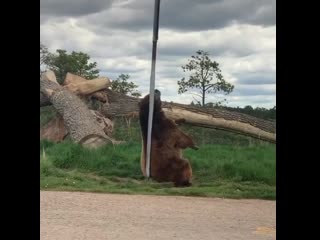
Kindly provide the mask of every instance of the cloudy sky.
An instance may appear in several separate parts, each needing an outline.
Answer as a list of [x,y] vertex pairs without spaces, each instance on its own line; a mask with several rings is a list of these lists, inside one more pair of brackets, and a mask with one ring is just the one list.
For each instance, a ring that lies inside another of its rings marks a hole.
[[[183,103],[190,103],[194,97],[192,93],[185,93],[179,96],[177,81],[185,76],[181,68],[196,51],[200,49],[209,52],[211,58],[219,63],[225,79],[235,85],[234,91],[226,97],[220,94],[210,95],[205,102],[213,102],[226,98],[229,106],[238,106],[243,107],[247,105],[270,108],[276,105],[276,0],[161,0],[160,11],[160,21],[156,71],[156,86],[162,93],[162,100]],[[40,41],[48,47],[52,52],[60,48],[69,51],[82,51],[89,54],[92,60],[97,62],[100,75],[114,79],[123,72],[130,75],[132,81],[139,85],[139,91],[144,95],[148,93],[149,87],[151,63],[154,0],[40,0]]]

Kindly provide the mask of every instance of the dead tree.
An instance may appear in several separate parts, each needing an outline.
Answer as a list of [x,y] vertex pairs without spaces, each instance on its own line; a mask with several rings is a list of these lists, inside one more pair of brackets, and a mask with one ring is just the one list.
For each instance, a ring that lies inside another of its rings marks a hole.
[[[220,129],[256,138],[273,143],[276,143],[276,122],[265,120],[244,114],[215,108],[203,108],[169,102],[163,102],[163,110],[168,117],[174,120],[184,118],[186,124],[203,127]],[[118,116],[131,116],[136,117],[138,114],[138,103],[139,99],[113,92],[110,89],[105,90],[108,96],[109,104],[102,109],[102,113],[109,118],[112,118]]]
[[[74,141],[94,146],[116,141],[110,138],[113,125],[110,119],[121,116],[130,117],[138,117],[138,105],[139,99],[111,91],[108,87],[111,83],[108,78],[100,78],[92,80],[87,80],[78,76],[68,73],[66,78],[62,86],[57,83],[53,72],[44,73],[40,81],[40,106],[44,106],[53,104],[62,117],[66,130]],[[220,129],[256,138],[274,143],[276,143],[276,125],[274,121],[270,121],[257,118],[245,114],[214,108],[203,108],[170,102],[163,102],[163,110],[168,117],[174,120],[184,118],[186,124],[203,127]],[[88,98],[86,97],[91,96],[105,103],[100,112],[89,110],[85,103],[81,99]],[[62,139],[66,136],[62,136],[63,129],[57,133],[52,131]],[[55,124],[61,126],[61,122],[57,121],[50,124]],[[43,130],[43,134],[47,133]]]
[[51,70],[42,74],[40,81],[40,91],[51,103],[63,119],[64,124],[72,140],[85,146],[92,147],[97,147],[110,142],[115,143],[116,141],[106,135],[104,128],[99,123],[94,115],[87,106],[77,95],[85,95],[93,93],[107,87],[110,83],[110,80],[106,78],[76,83],[69,84],[62,86],[57,83],[55,75]]

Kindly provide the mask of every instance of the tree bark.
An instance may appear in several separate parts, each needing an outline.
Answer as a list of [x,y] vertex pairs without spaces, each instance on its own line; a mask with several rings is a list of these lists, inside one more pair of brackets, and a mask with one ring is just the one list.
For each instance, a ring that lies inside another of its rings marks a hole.
[[[111,83],[110,79],[106,77],[102,77],[90,80],[87,80],[74,74],[68,73],[64,82],[64,86],[63,87],[69,90],[77,95],[81,97],[86,96],[91,96],[96,99],[104,103],[108,102],[107,101],[107,95],[104,93],[100,91],[104,89],[105,89],[111,85]],[[40,90],[40,107],[51,105],[51,103],[47,96],[42,92]]]
[[43,127],[40,130],[40,139],[45,139],[50,140],[54,142],[61,142],[65,137],[68,133],[65,127],[63,120],[63,118],[59,115],[50,121]]
[[257,138],[262,140],[271,142],[272,143],[276,143],[276,134],[272,124],[267,122],[260,119],[256,119],[246,116],[241,115],[233,112],[232,113],[215,109],[211,110],[206,110],[192,109],[187,106],[182,106],[175,104],[164,104],[163,109],[167,117],[168,117],[174,120],[181,119],[181,118],[185,119],[187,124],[189,124],[209,128],[213,128],[225,130]]
[[[200,108],[182,104],[163,102],[163,111],[165,112],[166,116],[174,120],[184,118],[187,124],[209,128],[215,128],[250,136],[256,138],[273,143],[276,143],[276,124],[274,121],[270,121],[257,118],[245,114],[214,108]],[[113,92],[108,89],[106,90],[110,104],[104,106],[102,110],[103,114],[110,118],[118,116],[125,116],[138,117],[138,103],[140,99],[127,96]]]
[[205,104],[205,96],[206,92],[205,87],[203,84],[202,91],[202,105],[204,108]]
[[109,78],[105,77],[100,77],[95,79],[89,80],[87,80],[79,76],[69,73],[67,73],[64,83],[63,82],[64,87],[68,89],[74,93],[78,95],[88,95],[92,94],[93,95],[97,94],[99,99],[100,96],[101,98],[101,92],[99,95],[98,91],[105,89],[111,85],[111,82]]
[[83,101],[80,100],[77,96],[67,89],[59,85],[56,80],[54,73],[51,71],[42,74],[40,81],[40,89],[43,94],[47,97],[62,117],[64,121],[65,126],[69,133],[72,140],[85,146],[92,147],[97,147],[105,144],[111,142],[115,141],[109,137],[105,134],[104,130],[101,126],[96,120],[94,115],[90,111]]

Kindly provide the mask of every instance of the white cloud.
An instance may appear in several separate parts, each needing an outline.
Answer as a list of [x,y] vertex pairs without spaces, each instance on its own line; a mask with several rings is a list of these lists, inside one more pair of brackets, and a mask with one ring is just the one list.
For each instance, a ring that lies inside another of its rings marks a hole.
[[[274,107],[276,99],[275,93],[276,85],[276,25],[267,26],[240,24],[234,21],[236,24],[223,27],[218,29],[210,28],[197,30],[194,26],[191,31],[184,31],[168,26],[162,28],[160,24],[156,72],[156,85],[162,92],[162,100],[184,103],[190,103],[193,99],[190,93],[179,95],[177,83],[184,75],[181,68],[196,51],[201,49],[209,52],[213,59],[219,63],[225,79],[235,85],[235,91],[227,97],[229,105],[238,106],[248,105],[266,107]],[[128,8],[136,1],[126,1],[121,5],[115,6],[108,3],[109,8],[104,11],[98,12],[94,9],[91,15],[82,14],[71,17],[66,16],[57,18],[53,17],[49,18],[40,25],[40,39],[52,52],[60,48],[69,51],[82,51],[89,54],[92,60],[97,62],[101,73],[113,79],[122,73],[130,74],[132,81],[139,85],[139,89],[143,94],[147,94],[149,89],[150,70],[151,66],[152,29],[140,28],[136,31],[99,24],[93,25],[93,18],[97,21],[108,12],[108,16],[124,22],[129,18],[139,22],[140,15],[135,16],[123,14],[118,15],[119,9],[133,13]],[[207,102],[219,100],[223,97],[208,96]],[[258,14],[262,14],[268,10],[261,7]]]

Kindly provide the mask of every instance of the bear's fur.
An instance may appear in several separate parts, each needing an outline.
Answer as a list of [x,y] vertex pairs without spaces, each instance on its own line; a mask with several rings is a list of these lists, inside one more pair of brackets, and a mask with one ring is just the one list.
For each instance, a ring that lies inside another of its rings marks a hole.
[[[179,129],[177,124],[184,122],[186,120],[182,119],[174,121],[167,118],[162,110],[160,91],[156,90],[155,91],[153,122],[151,140],[151,178],[159,182],[174,182],[176,187],[191,186],[192,170],[189,161],[182,158],[182,149],[189,147],[194,149],[198,149],[191,137],[186,134]],[[139,114],[142,139],[141,164],[141,169],[144,176],[146,176],[146,160],[147,136],[148,126],[149,104],[149,95],[146,95],[139,103]]]

